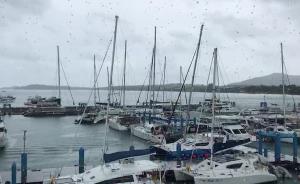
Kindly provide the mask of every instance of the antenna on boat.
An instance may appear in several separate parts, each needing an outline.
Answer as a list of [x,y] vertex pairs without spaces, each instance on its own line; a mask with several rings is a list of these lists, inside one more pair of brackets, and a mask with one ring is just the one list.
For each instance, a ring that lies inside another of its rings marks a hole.
[[214,142],[213,139],[213,135],[215,120],[215,102],[216,86],[216,80],[217,64],[217,48],[215,48],[214,51],[214,63],[213,78],[212,95],[212,117],[211,132],[211,136],[210,140],[211,144],[211,170],[212,169],[214,168],[214,164],[212,162],[213,162],[212,158],[213,160],[213,146]]
[[59,47],[57,44],[57,60],[58,74],[57,72],[58,76],[58,96],[61,101],[61,88],[60,73],[60,56],[59,51]]
[[285,97],[285,86],[284,71],[284,62],[283,49],[283,45],[281,41],[280,45],[281,49],[281,59],[282,75],[282,86],[283,102],[283,113],[284,127],[286,127],[285,118],[286,120],[286,112]]

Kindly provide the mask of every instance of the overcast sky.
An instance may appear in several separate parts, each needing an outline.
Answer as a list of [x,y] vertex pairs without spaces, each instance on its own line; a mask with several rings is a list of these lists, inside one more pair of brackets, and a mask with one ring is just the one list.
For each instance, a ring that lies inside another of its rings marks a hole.
[[[128,51],[127,84],[142,84],[149,69],[153,44],[154,26],[157,26],[157,83],[161,78],[164,55],[167,57],[167,82],[172,83],[179,82],[179,65],[186,71],[195,49],[201,24],[204,24],[204,29],[199,60],[196,77],[196,83],[205,83],[214,47],[218,47],[220,65],[225,84],[281,71],[280,60],[280,42],[284,42],[284,52],[287,69],[289,74],[298,75],[300,66],[299,60],[300,56],[300,1],[295,0],[182,0],[0,0],[0,87],[17,85],[36,84],[57,84],[56,44],[60,46],[61,60],[67,77],[71,86],[90,86],[92,82],[93,68],[93,54],[96,54],[97,66],[99,68],[109,42],[113,35],[115,14],[119,16],[114,84],[119,84],[121,80],[124,40],[128,39]],[[110,66],[111,58],[111,48],[99,78],[100,86],[107,86],[106,66]],[[63,76],[61,83],[65,84]]]

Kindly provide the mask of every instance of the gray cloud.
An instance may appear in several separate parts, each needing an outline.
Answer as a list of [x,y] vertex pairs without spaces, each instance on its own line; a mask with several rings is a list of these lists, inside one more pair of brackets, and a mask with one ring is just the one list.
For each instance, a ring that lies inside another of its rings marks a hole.
[[[193,0],[181,1],[155,0],[151,1],[141,0],[132,0],[131,2],[120,0],[113,1],[107,0],[72,1],[64,0],[0,0],[0,24],[1,28],[0,41],[0,73],[8,77],[0,83],[0,86],[22,85],[32,83],[42,83],[51,84],[55,83],[56,61],[56,45],[60,45],[62,61],[71,85],[87,86],[91,85],[93,53],[97,55],[97,64],[100,65],[109,40],[113,37],[114,15],[120,15],[118,31],[117,50],[115,70],[115,84],[119,84],[123,63],[124,40],[128,39],[128,84],[142,84],[148,69],[151,58],[151,50],[153,46],[153,27],[157,26],[158,33],[157,38],[157,76],[160,76],[164,56],[167,56],[167,82],[179,82],[179,65],[186,70],[196,46],[200,25],[204,23],[204,29],[199,63],[196,79],[196,83],[205,83],[207,76],[213,48],[218,46],[220,59],[227,83],[280,71],[280,57],[279,42],[284,41],[284,52],[288,71],[292,74],[298,74],[299,64],[296,59],[300,57],[299,49],[300,37],[300,11],[300,2],[296,0],[283,1],[277,0],[273,1],[207,0]],[[110,50],[101,75],[101,86],[106,85],[106,66],[110,66],[111,54]]]

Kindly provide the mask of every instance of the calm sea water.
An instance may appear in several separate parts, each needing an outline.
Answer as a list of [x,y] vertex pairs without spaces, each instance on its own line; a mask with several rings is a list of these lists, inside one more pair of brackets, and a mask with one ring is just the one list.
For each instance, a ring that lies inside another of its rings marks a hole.
[[[98,165],[101,161],[102,148],[104,143],[105,128],[103,124],[88,126],[78,125],[74,124],[75,116],[59,117],[32,118],[20,116],[5,116],[5,121],[8,131],[8,145],[5,149],[0,151],[0,171],[9,170],[13,161],[16,161],[18,168],[20,167],[20,154],[23,148],[23,130],[27,130],[26,149],[28,153],[28,168],[46,168],[53,167],[72,166],[78,163],[78,151],[80,147],[85,147],[85,161],[87,165]],[[129,146],[133,145],[137,148],[145,148],[149,146],[148,143],[132,136],[127,133],[123,133],[112,130],[108,130],[108,138],[109,152],[124,150],[129,149]],[[264,99],[264,94],[228,94],[230,100],[236,101],[238,107],[242,108],[249,107],[258,107],[260,101]],[[23,106],[23,104],[29,96],[39,95],[48,97],[57,95],[55,91],[41,90],[36,91],[30,90],[16,90],[5,92],[18,97],[12,106]],[[81,102],[87,102],[90,92],[86,90],[77,90],[72,92],[76,103]],[[125,103],[134,105],[140,92],[130,91],[126,93],[127,98]],[[281,104],[281,95],[266,95],[265,97],[268,102]],[[72,100],[68,91],[62,91],[63,105],[72,105]],[[197,104],[203,97],[204,93],[194,93],[192,101]],[[292,154],[292,149],[291,145],[283,144],[282,149],[283,153]],[[173,100],[177,97],[178,92],[166,92],[166,99]],[[105,101],[106,91],[100,91],[100,97],[101,101]],[[291,104],[293,103],[292,97],[287,95],[287,102]],[[300,101],[300,96],[294,96],[296,103]],[[283,183],[295,183],[296,181],[289,180]],[[223,98],[227,98],[227,94],[220,94]],[[146,94],[144,92],[141,99],[145,98]],[[268,145],[271,149],[273,145]]]

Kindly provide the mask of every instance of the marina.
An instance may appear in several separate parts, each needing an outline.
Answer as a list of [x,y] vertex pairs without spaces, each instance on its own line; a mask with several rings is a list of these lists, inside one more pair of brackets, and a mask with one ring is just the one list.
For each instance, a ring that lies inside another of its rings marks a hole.
[[5,1],[0,3],[0,25],[6,31],[1,31],[0,56],[0,77],[0,116],[0,184],[119,184],[124,183],[145,184],[300,184],[300,75],[291,75],[299,73],[297,60],[300,56],[297,50],[300,36],[297,11],[300,7],[300,3],[292,0],[287,2],[201,1],[133,1],[130,5],[120,0],[86,1],[37,1],[23,2]]

